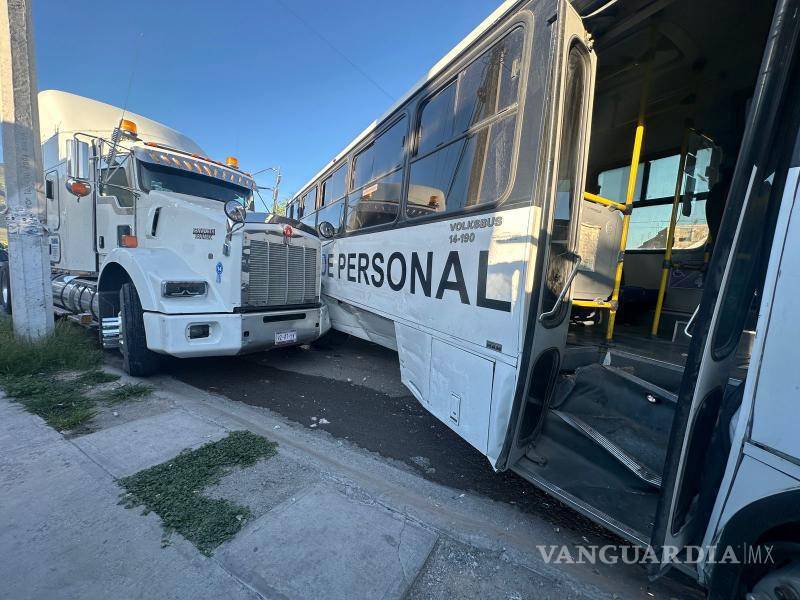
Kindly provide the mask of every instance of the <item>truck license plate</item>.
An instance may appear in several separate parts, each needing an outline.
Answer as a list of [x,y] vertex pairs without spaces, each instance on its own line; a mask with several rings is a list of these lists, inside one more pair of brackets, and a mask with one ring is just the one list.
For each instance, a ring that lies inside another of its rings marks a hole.
[[296,330],[292,330],[287,332],[281,332],[275,333],[275,344],[282,344],[293,343],[297,341],[297,334]]

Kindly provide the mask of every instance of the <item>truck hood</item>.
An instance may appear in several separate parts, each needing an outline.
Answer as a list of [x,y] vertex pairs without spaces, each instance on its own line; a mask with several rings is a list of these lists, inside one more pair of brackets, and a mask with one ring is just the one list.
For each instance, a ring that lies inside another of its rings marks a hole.
[[[193,230],[215,229],[214,236],[224,236],[227,230],[227,224],[228,220],[224,212],[224,203],[216,200],[172,192],[152,190],[146,195],[150,206],[149,213],[153,214],[156,208],[162,207],[181,217],[172,225]],[[270,213],[248,212],[245,225],[248,231],[261,230],[267,231],[276,229],[282,232],[284,225],[290,225],[294,230],[307,236],[318,237],[316,231],[312,228],[293,220]],[[202,231],[199,235],[208,235],[210,232]]]

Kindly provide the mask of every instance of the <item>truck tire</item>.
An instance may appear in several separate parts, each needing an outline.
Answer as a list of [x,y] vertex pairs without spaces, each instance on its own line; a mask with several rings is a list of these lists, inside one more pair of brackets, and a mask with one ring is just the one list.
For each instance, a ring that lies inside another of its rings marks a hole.
[[129,375],[142,377],[152,375],[158,371],[160,364],[160,356],[147,348],[143,316],[143,311],[138,293],[133,283],[124,283],[120,290],[120,348],[123,358],[123,368]]
[[4,263],[0,263],[0,313],[8,315],[12,315],[12,313],[10,279],[10,270],[8,262]]

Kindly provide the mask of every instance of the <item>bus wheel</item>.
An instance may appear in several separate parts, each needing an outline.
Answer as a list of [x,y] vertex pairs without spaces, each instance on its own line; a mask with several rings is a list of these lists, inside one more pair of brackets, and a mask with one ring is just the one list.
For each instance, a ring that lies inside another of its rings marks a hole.
[[760,600],[800,600],[800,561],[794,561],[789,564],[778,569],[769,572],[760,579],[753,588],[752,592],[747,595],[747,599]]
[[9,263],[0,265],[0,313],[8,315],[12,313],[10,280],[10,272]]
[[143,317],[143,311],[138,294],[135,287],[132,283],[124,283],[120,291],[120,348],[123,358],[123,368],[131,376],[146,376],[151,375],[158,371],[160,361],[159,355],[148,349],[146,339]]

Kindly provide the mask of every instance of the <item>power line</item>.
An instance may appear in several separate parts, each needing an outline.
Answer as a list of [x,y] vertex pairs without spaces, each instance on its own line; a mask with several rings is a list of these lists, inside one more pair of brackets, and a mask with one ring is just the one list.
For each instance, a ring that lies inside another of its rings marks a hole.
[[352,67],[366,79],[371,83],[391,101],[395,100],[395,96],[392,95],[375,80],[363,69],[351,59],[325,36],[314,27],[310,23],[281,0],[274,1],[299,21],[308,29],[339,55]]

